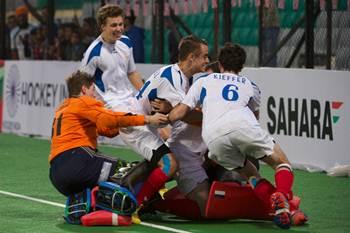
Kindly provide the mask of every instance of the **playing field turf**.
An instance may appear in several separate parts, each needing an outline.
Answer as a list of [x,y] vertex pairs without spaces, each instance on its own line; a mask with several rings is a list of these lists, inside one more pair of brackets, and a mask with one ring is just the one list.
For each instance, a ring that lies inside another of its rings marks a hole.
[[[131,233],[146,232],[206,232],[210,233],[229,232],[248,232],[255,233],[266,232],[266,233],[284,231],[277,227],[271,222],[242,220],[220,221],[207,221],[203,222],[182,220],[173,216],[163,214],[158,216],[150,217],[140,225],[133,225],[129,227],[85,227],[66,224],[62,217],[65,198],[56,191],[51,184],[48,177],[48,163],[47,158],[49,151],[49,141],[45,140],[17,136],[9,134],[0,134],[0,233],[25,233],[98,232],[127,232]],[[310,220],[307,225],[299,227],[293,227],[287,232],[334,233],[350,233],[350,178],[329,177],[324,173],[310,173],[303,171],[295,171],[295,179],[294,192],[302,198],[301,208],[308,214]],[[130,150],[108,147],[101,147],[100,150],[108,154],[113,154],[129,160],[136,160],[140,157]],[[262,174],[272,181],[273,175],[272,170],[262,165]],[[35,198],[35,200],[23,199],[29,197]],[[24,196],[15,196],[16,193]],[[168,185],[174,185],[174,181]]]

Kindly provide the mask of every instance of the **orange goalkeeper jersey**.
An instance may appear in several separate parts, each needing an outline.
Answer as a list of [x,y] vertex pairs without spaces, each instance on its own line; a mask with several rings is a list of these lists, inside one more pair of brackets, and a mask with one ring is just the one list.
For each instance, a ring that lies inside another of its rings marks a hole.
[[49,161],[50,161],[59,154],[69,149],[84,146],[90,147],[95,149],[97,146],[97,135],[110,136],[114,136],[118,134],[119,127],[123,127],[143,125],[145,124],[145,117],[142,115],[128,115],[123,112],[114,112],[104,108],[103,103],[93,98],[86,96],[82,96],[77,98],[68,98],[56,110],[52,128],[51,145],[51,151],[49,157]]

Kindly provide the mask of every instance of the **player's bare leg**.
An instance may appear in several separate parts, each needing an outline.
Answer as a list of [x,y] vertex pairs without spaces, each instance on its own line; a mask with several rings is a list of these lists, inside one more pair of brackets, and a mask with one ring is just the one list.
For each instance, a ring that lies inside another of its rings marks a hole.
[[208,181],[206,180],[196,186],[196,188],[186,195],[187,198],[196,202],[200,209],[202,218],[203,217],[205,217],[205,214],[207,202],[209,196],[210,186]]

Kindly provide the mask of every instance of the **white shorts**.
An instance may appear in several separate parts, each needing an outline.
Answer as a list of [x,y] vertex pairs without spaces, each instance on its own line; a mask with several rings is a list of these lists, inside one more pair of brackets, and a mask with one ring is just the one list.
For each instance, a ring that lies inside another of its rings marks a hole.
[[174,178],[177,182],[177,186],[182,194],[186,195],[192,191],[197,185],[201,183],[208,178],[207,174],[202,165],[204,161],[204,153],[195,153],[190,150],[185,146],[181,144],[170,143],[170,149],[174,154],[177,160],[178,164],[178,170]]
[[219,137],[215,139],[208,144],[209,152],[209,157],[227,169],[232,170],[236,168],[243,167],[247,156],[248,155],[257,159],[259,159],[265,156],[269,156],[273,153],[274,141],[273,137],[260,127],[258,125],[253,127],[240,129]]
[[164,141],[160,139],[160,137],[149,129],[148,126],[133,126],[135,127],[120,128],[120,135],[125,144],[129,146],[136,152],[146,159],[146,160],[151,161],[152,155],[153,155],[153,151],[158,149],[158,148],[164,144]]
[[[157,149],[165,143],[158,134],[156,129],[152,130],[149,126],[132,126],[134,127],[120,128],[119,132],[122,139],[128,146],[147,160],[150,162],[153,154],[153,151]],[[135,97],[127,98],[123,101],[116,98],[109,101],[106,107],[113,110],[118,112],[122,111],[127,112],[131,112],[135,114],[144,114],[142,107]]]

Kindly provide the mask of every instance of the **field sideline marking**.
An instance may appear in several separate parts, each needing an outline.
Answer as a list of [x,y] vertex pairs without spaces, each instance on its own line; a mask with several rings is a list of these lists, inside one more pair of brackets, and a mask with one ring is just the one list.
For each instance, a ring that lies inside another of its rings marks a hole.
[[[34,198],[32,197],[19,194],[8,192],[0,190],[0,194],[6,195],[23,199],[41,203],[64,208],[65,206],[64,204],[48,201],[42,199]],[[169,227],[158,225],[145,222],[141,222],[141,225],[149,227],[155,228],[172,232],[181,233],[190,233],[190,232]]]

